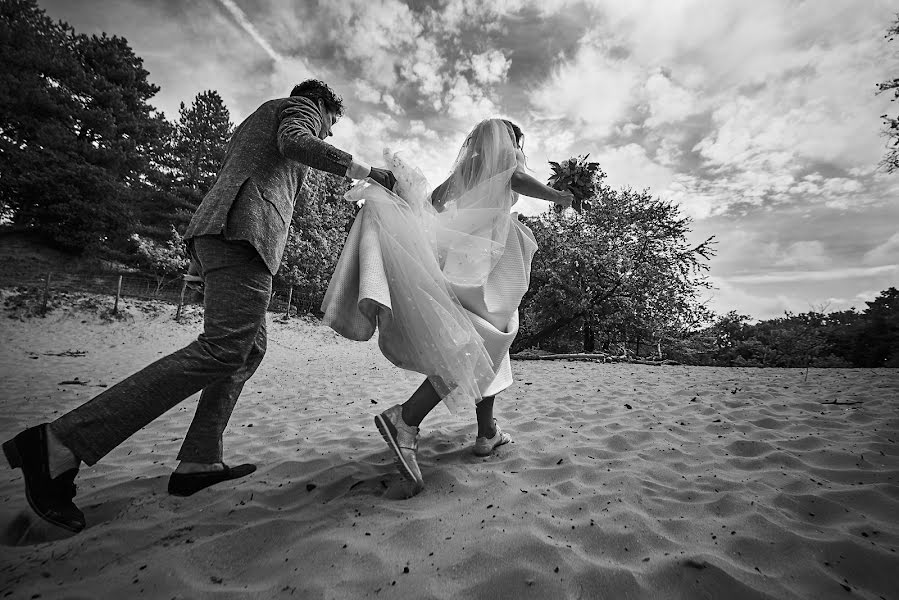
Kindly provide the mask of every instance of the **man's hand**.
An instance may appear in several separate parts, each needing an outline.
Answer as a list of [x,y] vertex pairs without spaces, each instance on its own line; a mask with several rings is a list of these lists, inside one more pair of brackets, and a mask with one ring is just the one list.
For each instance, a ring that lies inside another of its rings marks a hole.
[[370,179],[382,186],[392,191],[396,183],[396,179],[391,170],[372,167],[369,176]]

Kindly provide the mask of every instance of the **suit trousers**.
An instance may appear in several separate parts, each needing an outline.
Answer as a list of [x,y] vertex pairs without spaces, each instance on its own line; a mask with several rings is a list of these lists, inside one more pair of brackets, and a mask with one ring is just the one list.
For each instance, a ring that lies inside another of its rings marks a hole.
[[219,236],[201,236],[193,239],[191,251],[198,264],[205,283],[203,332],[189,345],[153,363],[51,423],[51,430],[78,458],[89,465],[94,464],[133,434],[188,397],[202,389],[196,412],[178,455],[178,460],[208,464],[222,461],[222,435],[245,382],[254,374],[266,351],[266,314],[272,287],[272,275],[255,249],[247,242],[227,240]]

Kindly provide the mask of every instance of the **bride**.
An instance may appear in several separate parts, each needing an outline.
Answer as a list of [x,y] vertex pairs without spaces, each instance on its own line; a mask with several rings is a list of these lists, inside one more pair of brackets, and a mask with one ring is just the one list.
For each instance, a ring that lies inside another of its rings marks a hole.
[[532,255],[538,249],[533,234],[511,211],[520,193],[568,207],[573,199],[571,192],[554,190],[526,173],[522,130],[509,120],[489,119],[477,124],[464,141],[449,177],[429,194],[427,182],[420,171],[387,149],[384,155],[397,180],[394,191],[363,181],[348,192],[347,200],[365,202],[349,234],[322,305],[325,323],[349,340],[369,340],[377,327],[379,348],[393,364],[428,377],[405,403],[393,406],[374,418],[377,426],[395,456],[397,467],[418,493],[424,485],[416,457],[420,422],[441,400],[455,414],[474,404],[479,428],[473,452],[483,457],[512,439],[493,419],[494,396],[513,383],[508,351],[518,331],[518,307],[528,287]]

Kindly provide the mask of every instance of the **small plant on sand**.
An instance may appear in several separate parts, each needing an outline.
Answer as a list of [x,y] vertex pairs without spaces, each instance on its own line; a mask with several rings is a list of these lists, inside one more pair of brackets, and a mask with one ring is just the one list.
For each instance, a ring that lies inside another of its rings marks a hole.
[[133,244],[142,267],[152,271],[155,276],[157,284],[156,293],[166,284],[175,280],[187,271],[189,262],[182,237],[172,225],[170,238],[163,243],[159,243],[151,239],[143,237],[136,233],[132,234],[130,239]]
[[35,286],[31,287],[20,286],[3,297],[3,305],[9,319],[25,319],[46,314],[59,307],[60,303],[58,295],[51,292],[47,296],[47,302],[44,306],[44,289]]

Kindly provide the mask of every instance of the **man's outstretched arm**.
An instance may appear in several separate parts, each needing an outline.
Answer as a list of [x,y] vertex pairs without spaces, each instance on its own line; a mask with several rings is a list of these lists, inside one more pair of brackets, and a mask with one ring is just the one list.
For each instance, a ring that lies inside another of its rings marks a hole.
[[355,159],[352,155],[329,144],[317,137],[322,125],[320,112],[312,100],[302,97],[296,97],[283,108],[279,116],[280,120],[278,131],[278,147],[282,155],[317,169],[353,179],[363,179],[369,177],[381,185],[390,188],[395,181],[390,171],[371,167],[362,161]]

